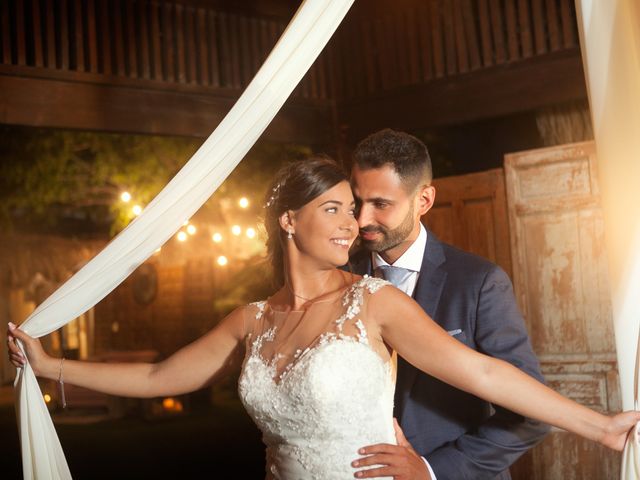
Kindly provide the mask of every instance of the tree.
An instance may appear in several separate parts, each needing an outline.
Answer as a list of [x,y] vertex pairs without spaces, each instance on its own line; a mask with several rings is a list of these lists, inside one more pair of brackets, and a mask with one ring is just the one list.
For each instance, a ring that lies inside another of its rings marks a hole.
[[[86,132],[19,127],[0,125],[0,220],[5,228],[16,227],[39,231],[44,230],[65,233],[71,228],[76,234],[78,229],[90,233],[118,233],[134,216],[133,203],[144,206],[159,192],[195,152],[201,143],[201,139]],[[241,192],[264,192],[270,179],[278,168],[285,163],[311,152],[307,147],[263,142],[256,145],[201,211],[213,216],[219,215],[231,198]],[[132,201],[128,203],[121,201],[120,196],[123,191],[131,193]],[[247,214],[259,214],[258,202],[254,200]]]

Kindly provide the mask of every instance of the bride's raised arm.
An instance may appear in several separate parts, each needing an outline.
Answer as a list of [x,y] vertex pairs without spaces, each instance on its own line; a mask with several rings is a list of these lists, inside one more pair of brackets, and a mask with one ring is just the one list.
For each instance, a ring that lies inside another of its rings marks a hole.
[[45,353],[39,340],[30,337],[19,329],[10,327],[7,332],[11,361],[18,368],[24,363],[24,359],[13,339],[18,338],[23,343],[28,360],[36,375],[43,378],[58,380],[62,369],[64,382],[113,395],[144,398],[187,393],[198,389],[208,384],[228,367],[242,343],[244,336],[246,310],[254,307],[248,306],[238,308],[228,315],[213,329],[192,343],[184,347],[166,359],[157,363],[102,363],[67,360],[52,357]]
[[421,370],[460,389],[521,414],[567,430],[615,449],[622,450],[627,433],[640,418],[640,412],[626,412],[611,417],[601,414],[564,397],[507,362],[482,354],[467,347],[450,336],[425,313],[422,308],[409,297],[393,287],[385,287],[370,297],[368,311],[378,325],[384,341],[410,363]]

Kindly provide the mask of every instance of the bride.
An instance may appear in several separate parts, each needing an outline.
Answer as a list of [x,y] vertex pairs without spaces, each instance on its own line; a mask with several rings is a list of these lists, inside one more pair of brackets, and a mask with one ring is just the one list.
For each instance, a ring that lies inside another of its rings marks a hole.
[[[182,394],[205,387],[223,369],[238,347],[246,350],[239,382],[239,394],[244,405],[262,431],[267,453],[267,479],[345,479],[360,475],[351,463],[358,459],[360,447],[380,443],[396,443],[393,419],[394,363],[391,356],[394,351],[421,370],[456,387],[521,414],[573,432],[621,451],[629,430],[640,418],[640,412],[628,412],[608,417],[568,400],[509,364],[467,348],[436,325],[412,299],[382,279],[355,276],[337,269],[348,262],[349,250],[358,233],[354,199],[345,174],[332,160],[316,157],[288,166],[278,175],[267,196],[265,224],[268,236],[267,245],[279,290],[264,301],[237,308],[208,333],[158,364],[113,364],[66,361],[48,356],[38,342],[10,323],[8,334],[11,360],[18,369],[28,360],[37,376],[73,384],[114,395],[134,397],[152,397]],[[389,478],[398,472],[363,460],[358,468],[377,468],[374,474]],[[21,352],[17,341],[21,341],[26,358]]]

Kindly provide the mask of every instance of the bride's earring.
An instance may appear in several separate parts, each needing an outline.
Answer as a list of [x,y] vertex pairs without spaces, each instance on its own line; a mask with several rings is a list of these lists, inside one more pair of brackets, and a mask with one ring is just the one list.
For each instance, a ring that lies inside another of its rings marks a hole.
[[288,234],[287,237],[288,239],[292,239],[293,238],[293,234],[291,230],[288,230]]

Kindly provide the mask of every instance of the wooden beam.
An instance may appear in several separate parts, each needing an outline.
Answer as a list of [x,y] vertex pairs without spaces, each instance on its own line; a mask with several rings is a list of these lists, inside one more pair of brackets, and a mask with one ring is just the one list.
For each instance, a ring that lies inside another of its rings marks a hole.
[[26,42],[24,18],[24,0],[16,0],[15,5],[15,23],[17,54],[17,65],[26,65]]
[[527,58],[533,56],[533,37],[531,29],[531,25],[528,0],[518,0],[519,24],[519,28],[521,37],[522,57]]
[[125,2],[126,14],[126,18],[125,22],[126,28],[126,41],[128,57],[128,67],[127,71],[129,77],[134,78],[139,76],[137,56],[139,52],[136,42],[135,12],[134,8],[135,6],[133,2]]
[[[141,80],[133,81],[120,77],[122,85],[106,85],[100,81],[101,76],[86,73],[52,72],[46,69],[0,65],[0,123],[45,127],[167,135],[178,135],[204,137],[211,133],[235,102],[240,94],[240,90],[220,89],[217,93],[208,88],[188,84],[176,85],[166,89],[141,88],[141,83],[152,85],[153,80],[145,81]],[[264,134],[270,140],[325,146],[331,144],[333,131],[332,122],[331,102],[289,100]],[[34,72],[40,72],[40,77],[34,76]],[[81,82],[90,78],[91,82]]]
[[186,7],[184,12],[185,20],[185,54],[187,69],[187,74],[188,82],[194,84],[198,84],[198,71],[197,66],[198,60],[196,44],[196,12],[194,8],[190,7]]
[[45,7],[45,22],[46,54],[46,66],[49,68],[56,68],[56,53],[55,34],[54,11],[54,5],[53,0],[46,0]]
[[216,87],[220,86],[220,70],[219,55],[218,53],[219,49],[216,19],[215,12],[211,10],[207,14],[208,30],[209,54],[210,58],[211,74],[211,85]]
[[7,64],[12,64],[11,51],[10,21],[9,18],[9,6],[8,2],[2,2],[0,5],[0,19],[2,34],[2,63]]
[[39,1],[31,1],[32,11],[31,13],[32,17],[33,39],[34,65],[40,67],[44,66],[43,51],[43,43],[41,23],[40,5]]
[[528,60],[485,69],[456,77],[431,81],[419,86],[400,88],[354,101],[338,103],[338,124],[348,126],[348,143],[354,143],[373,131],[386,127],[415,131],[431,127],[464,123],[486,118],[497,117],[535,109],[559,103],[586,98],[583,69],[579,49],[574,49]]
[[80,0],[75,0],[73,9],[74,29],[74,42],[75,46],[76,68],[77,71],[84,71],[85,69],[84,44],[83,33],[83,23],[82,19],[83,13],[83,4],[85,3]]
[[63,70],[69,70],[69,12],[67,0],[60,0],[59,6],[60,18],[60,68]]
[[100,21],[100,33],[102,57],[102,72],[106,75],[111,75],[113,70],[112,67],[112,58],[111,39],[113,34],[110,27],[109,16],[109,12],[110,6],[108,0],[101,0],[99,5],[100,15],[99,13]]
[[153,71],[152,78],[159,81],[163,81],[162,60],[162,36],[160,26],[162,12],[161,7],[158,3],[152,2],[150,5],[151,29],[151,42],[153,65]]
[[173,9],[173,5],[164,3],[162,6],[163,25],[162,23],[163,33],[162,54],[163,58],[164,72],[163,78],[167,81],[171,82],[176,80],[176,71],[175,67],[176,59],[176,53],[174,47],[174,26],[173,22],[174,18]]
[[92,73],[98,73],[98,53],[97,24],[96,8],[94,0],[85,0],[86,2],[87,44],[89,53],[89,71]]
[[115,58],[115,73],[122,76],[126,76],[124,45],[124,41],[125,29],[121,6],[119,1],[115,1],[112,7],[114,12],[114,28],[113,35],[115,46],[114,52]]
[[138,28],[137,36],[139,40],[139,50],[140,69],[139,73],[143,78],[148,79],[150,78],[151,72],[149,48],[148,25],[147,8],[150,6],[145,2],[141,2],[138,3],[137,15],[138,19],[137,30]]

